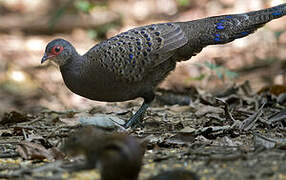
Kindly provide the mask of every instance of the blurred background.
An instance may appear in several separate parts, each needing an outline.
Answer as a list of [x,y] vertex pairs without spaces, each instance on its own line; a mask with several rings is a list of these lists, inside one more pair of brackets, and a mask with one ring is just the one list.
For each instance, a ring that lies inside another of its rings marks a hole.
[[[25,112],[37,112],[46,108],[57,111],[69,109],[86,110],[95,105],[104,103],[94,102],[71,93],[64,84],[58,68],[52,63],[41,65],[40,61],[46,45],[50,40],[61,37],[73,43],[79,53],[84,54],[87,50],[100,41],[126,30],[138,26],[169,21],[187,21],[205,17],[230,13],[240,13],[265,8],[286,2],[286,0],[175,0],[0,0],[0,117],[6,112],[13,110],[19,110]],[[284,78],[286,63],[286,21],[285,17],[267,24],[253,35],[222,46],[211,46],[206,48],[190,61],[179,63],[176,69],[159,87],[176,91],[182,91],[186,88],[193,86],[208,92],[214,92],[237,83],[242,83],[246,80],[250,81],[252,88],[256,91],[267,85],[276,84],[284,84]]]

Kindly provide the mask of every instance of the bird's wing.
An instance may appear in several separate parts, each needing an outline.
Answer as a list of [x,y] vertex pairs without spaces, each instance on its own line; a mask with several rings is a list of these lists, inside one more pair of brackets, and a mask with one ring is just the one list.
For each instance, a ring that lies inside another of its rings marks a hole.
[[86,53],[89,56],[96,56],[96,59],[100,61],[106,69],[113,72],[120,79],[126,81],[133,82],[141,81],[148,72],[148,69],[151,69],[156,66],[165,61],[174,55],[174,50],[183,46],[187,43],[187,39],[185,35],[180,26],[174,23],[165,23],[163,24],[157,24],[135,28],[117,35],[95,46]]

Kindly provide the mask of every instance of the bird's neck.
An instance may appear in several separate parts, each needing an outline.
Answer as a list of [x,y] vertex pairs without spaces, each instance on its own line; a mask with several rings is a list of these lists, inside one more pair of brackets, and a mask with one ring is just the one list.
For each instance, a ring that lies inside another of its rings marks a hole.
[[80,55],[76,53],[68,59],[66,64],[60,66],[60,70],[64,81],[68,88],[72,90],[73,92],[78,91],[79,88],[80,90],[80,84],[77,82],[82,82],[80,81],[82,74],[82,69],[85,59],[85,57]]
[[77,53],[74,53],[66,62],[66,63],[60,66],[60,69],[63,74],[63,72],[66,73],[77,73],[81,72],[79,71],[85,59],[85,58]]

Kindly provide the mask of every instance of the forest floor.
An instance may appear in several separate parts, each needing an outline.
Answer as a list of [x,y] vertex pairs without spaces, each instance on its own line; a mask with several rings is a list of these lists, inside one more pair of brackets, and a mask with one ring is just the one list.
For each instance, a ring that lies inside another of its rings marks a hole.
[[[148,109],[143,122],[144,127],[131,130],[122,130],[112,119],[119,121],[123,118],[127,120],[139,104],[136,100],[124,105],[120,103],[94,107],[87,112],[64,111],[60,112],[45,110],[32,114],[23,114],[15,112],[6,113],[1,121],[0,138],[1,159],[0,170],[0,178],[27,179],[101,179],[97,170],[78,172],[68,172],[61,164],[73,164],[69,157],[65,157],[60,148],[63,144],[63,139],[78,128],[87,124],[97,126],[113,132],[124,131],[129,134],[135,136],[148,142],[141,173],[138,179],[144,179],[164,170],[181,168],[190,170],[196,173],[203,179],[286,179],[286,143],[285,139],[286,133],[284,93],[281,93],[278,97],[273,94],[283,87],[273,87],[258,94],[252,92],[247,82],[243,84],[235,86],[220,94],[216,98],[212,95],[199,93],[195,89],[191,89],[192,95],[162,91],[158,92],[158,97],[152,107]],[[171,104],[173,103],[182,105],[176,105],[162,106],[162,104]]]

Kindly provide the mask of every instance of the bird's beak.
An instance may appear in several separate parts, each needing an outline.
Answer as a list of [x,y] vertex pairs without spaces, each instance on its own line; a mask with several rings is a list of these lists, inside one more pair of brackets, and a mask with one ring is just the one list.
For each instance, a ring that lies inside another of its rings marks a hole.
[[46,53],[45,53],[41,60],[41,64],[48,60],[49,59],[55,56],[53,55],[49,55]]

